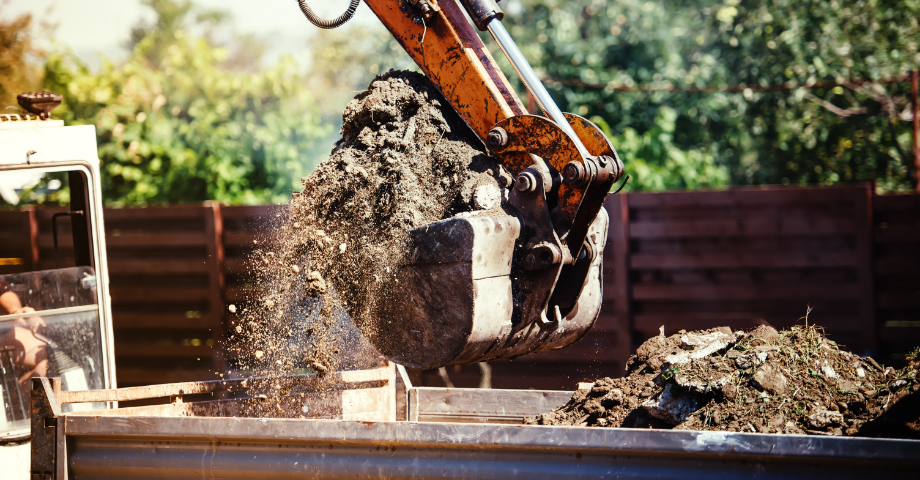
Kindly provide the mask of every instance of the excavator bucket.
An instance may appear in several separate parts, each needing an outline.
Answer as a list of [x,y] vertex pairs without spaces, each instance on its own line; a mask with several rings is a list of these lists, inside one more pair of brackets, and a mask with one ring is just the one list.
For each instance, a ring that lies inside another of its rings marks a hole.
[[[510,215],[497,217],[451,218],[412,230],[411,262],[400,270],[400,281],[403,293],[374,327],[364,329],[371,343],[386,356],[401,364],[417,368],[433,368],[441,366],[512,358],[534,352],[566,347],[583,337],[596,321],[602,301],[602,255],[595,255],[587,264],[588,273],[574,305],[565,314],[541,311],[531,318],[524,318],[525,299],[541,293],[527,290],[527,270],[515,263],[515,251],[520,253],[521,223],[519,218]],[[589,232],[599,252],[605,246],[608,221],[606,213],[601,209]]]

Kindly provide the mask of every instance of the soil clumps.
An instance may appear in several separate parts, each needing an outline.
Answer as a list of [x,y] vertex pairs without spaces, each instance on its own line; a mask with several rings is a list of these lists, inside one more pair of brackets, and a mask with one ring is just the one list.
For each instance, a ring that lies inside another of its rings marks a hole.
[[303,180],[304,191],[294,194],[286,212],[278,216],[270,227],[280,234],[254,247],[254,286],[260,287],[260,294],[239,310],[231,344],[246,360],[239,366],[248,373],[272,376],[301,373],[320,373],[376,366],[379,355],[353,326],[373,317],[399,290],[396,267],[404,261],[409,230],[456,215],[498,210],[507,194],[498,187],[497,177],[503,173],[497,163],[485,153],[483,145],[427,78],[417,73],[391,71],[373,80],[368,89],[355,97],[344,110],[341,137],[326,160]]
[[288,246],[282,254],[291,263],[300,262],[313,280],[310,288],[318,292],[330,288],[356,324],[361,325],[376,314],[389,297],[399,294],[397,267],[404,261],[409,230],[465,212],[500,208],[500,191],[496,178],[500,174],[498,164],[486,154],[480,141],[461,120],[431,82],[421,74],[391,71],[373,80],[368,90],[353,98],[343,113],[342,137],[328,158],[303,180],[304,190],[292,198],[290,215],[293,229]]
[[910,365],[900,370],[881,365],[871,358],[852,354],[825,337],[821,328],[806,324],[779,331],[765,325],[746,331],[732,331],[729,327],[656,336],[642,344],[627,365],[628,375],[619,379],[606,378],[582,384],[567,404],[554,411],[529,419],[524,423],[542,425],[680,429],[739,432],[920,438],[920,360],[918,352],[909,357]]

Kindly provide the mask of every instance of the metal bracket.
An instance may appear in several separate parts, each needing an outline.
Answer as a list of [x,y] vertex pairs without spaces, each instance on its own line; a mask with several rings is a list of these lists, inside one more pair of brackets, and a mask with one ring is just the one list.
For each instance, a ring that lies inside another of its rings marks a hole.
[[[514,301],[514,309],[512,315],[512,330],[517,331],[541,320],[563,265],[562,256],[563,246],[553,227],[546,201],[543,170],[548,170],[538,157],[531,157],[538,163],[520,173],[509,198],[508,205],[516,212],[521,224],[521,232],[514,253],[510,277],[512,281],[512,297]],[[553,258],[543,261],[544,253]],[[522,180],[526,175],[527,181]]]
[[435,13],[441,10],[436,0],[400,0],[400,10],[410,18],[418,25],[425,25],[433,19]]

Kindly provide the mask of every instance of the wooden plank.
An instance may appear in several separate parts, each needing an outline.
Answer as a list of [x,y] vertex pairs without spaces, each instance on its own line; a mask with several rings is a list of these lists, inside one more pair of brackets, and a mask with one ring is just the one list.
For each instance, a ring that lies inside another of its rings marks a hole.
[[210,292],[208,288],[196,287],[122,287],[113,285],[110,291],[113,302],[144,301],[144,302],[165,301],[205,301],[209,300]]
[[911,294],[907,292],[899,292],[884,291],[876,293],[876,302],[879,308],[889,309],[896,308],[905,309],[920,308],[920,295],[915,294]]
[[448,421],[470,417],[513,420],[519,423],[526,417],[533,416],[548,412],[565,404],[571,399],[573,391],[515,390],[416,387],[409,391],[410,416],[415,417],[421,422]]
[[117,331],[146,330],[163,330],[167,331],[186,330],[199,330],[211,328],[213,322],[208,315],[197,318],[189,318],[185,315],[179,314],[147,312],[143,313],[127,313],[115,311],[113,314],[113,328]]
[[288,209],[287,205],[261,205],[259,206],[222,206],[222,214],[225,219],[230,220],[257,218],[271,218],[277,213],[282,213]]
[[188,206],[173,205],[165,207],[112,208],[105,209],[103,214],[107,223],[112,220],[112,223],[122,220],[179,220],[200,219],[205,213],[206,207],[198,205],[194,206]]
[[902,275],[920,275],[920,251],[917,256],[912,258],[902,255],[886,255],[875,257],[875,271],[877,276]]
[[150,275],[161,274],[173,274],[206,273],[210,271],[206,262],[198,259],[192,260],[179,260],[157,259],[158,260],[114,258],[109,260],[109,272],[116,274]]
[[257,245],[253,242],[257,240],[260,244],[264,245],[271,241],[275,236],[275,234],[268,232],[225,232],[222,240],[225,247],[246,247],[253,248]]
[[[134,358],[202,358],[202,368],[212,368],[211,357],[216,352],[213,347],[205,345],[194,346],[190,345],[186,346],[182,345],[161,345],[150,343],[130,342],[132,343],[120,342],[116,342],[115,347],[116,363],[119,358],[123,359]],[[120,370],[119,377],[121,377]]]
[[612,326],[606,326],[605,330],[613,330],[617,336],[617,341],[614,358],[618,366],[625,367],[632,349],[631,342],[632,321],[631,314],[631,296],[629,270],[630,246],[630,232],[629,201],[630,197],[626,193],[616,195],[609,195],[605,201],[605,208],[609,215],[608,238],[608,245],[604,253],[604,261],[613,264],[605,266],[613,269],[613,275],[608,275],[604,280],[604,291],[612,291],[612,296],[601,294],[604,302],[613,302],[614,321]]
[[920,347],[920,327],[882,327],[880,333],[880,340],[886,342],[902,345],[908,345],[908,348]]
[[[106,235],[106,243],[108,248],[137,247],[195,247],[206,246],[208,241],[206,233],[190,232],[152,232],[151,233],[124,235]],[[49,249],[53,248],[53,237],[50,232],[39,235],[39,247]],[[68,234],[63,234],[59,231],[58,246],[72,247],[72,237]]]
[[721,299],[728,300],[790,300],[794,299],[811,300],[830,300],[856,298],[861,294],[861,290],[857,284],[845,285],[632,285],[633,300],[646,301],[676,301]]
[[742,187],[719,191],[673,192],[632,194],[631,204],[632,208],[645,209],[660,208],[711,207],[736,207],[769,206],[775,208],[797,207],[807,203],[814,204],[831,204],[848,197],[848,190],[864,188],[860,186],[855,187],[847,185],[821,188],[783,187]]
[[622,337],[629,334],[629,329],[618,329],[614,331],[600,331],[594,328],[576,343],[566,348],[539,352],[527,356],[527,361],[540,362],[610,362],[625,367],[625,363],[628,359],[631,352],[629,346],[629,337]]
[[224,270],[225,274],[229,273],[236,274],[249,274],[252,270],[252,260],[245,258],[225,258],[224,263]]
[[630,224],[630,238],[641,239],[731,237],[760,236],[774,237],[785,236],[817,236],[851,234],[855,231],[855,225],[850,219],[811,217],[742,218],[725,218],[686,220],[673,220],[637,221]]
[[258,298],[262,296],[261,289],[255,288],[227,287],[225,291],[225,298],[228,303],[245,301],[254,298]]
[[876,195],[873,200],[874,211],[879,212],[895,210],[904,210],[916,212],[920,205],[920,195],[914,194],[889,194],[887,195]]
[[118,383],[125,386],[158,385],[172,383],[202,381],[211,380],[215,379],[216,375],[205,369],[198,370],[184,369],[140,368],[130,368],[118,367]]
[[[920,226],[890,225],[886,227],[879,226],[875,228],[875,241],[878,243],[916,243],[920,242]],[[917,215],[920,216],[920,211]]]
[[715,268],[732,269],[767,268],[806,268],[829,267],[852,267],[857,265],[857,259],[855,254],[850,254],[827,252],[815,252],[788,251],[784,252],[748,252],[726,253],[693,253],[671,254],[635,254],[630,257],[630,267],[634,269],[711,269]]

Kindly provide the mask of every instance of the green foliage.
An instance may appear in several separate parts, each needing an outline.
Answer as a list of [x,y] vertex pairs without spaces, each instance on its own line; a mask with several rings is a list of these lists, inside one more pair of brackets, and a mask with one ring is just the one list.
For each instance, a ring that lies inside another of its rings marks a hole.
[[[905,147],[909,142],[907,85],[904,81],[890,82],[920,64],[918,53],[920,1],[914,0],[724,0],[620,0],[612,3],[601,0],[517,0],[506,6],[505,23],[534,67],[548,79],[548,87],[563,109],[606,120],[612,131],[645,136],[658,128],[659,110],[665,106],[679,112],[673,137],[675,148],[689,152],[704,150],[729,171],[731,184],[828,184],[847,181],[876,180],[882,190],[908,189],[911,163]],[[668,185],[668,181],[636,178],[639,184]],[[662,168],[668,157],[653,159]],[[634,159],[623,153],[628,169]],[[725,87],[738,85],[749,87],[731,91]],[[714,185],[721,182],[713,179],[701,185]],[[839,86],[820,87],[826,83],[843,83]]]
[[729,176],[728,168],[716,164],[711,154],[704,150],[681,150],[673,141],[678,113],[669,107],[660,107],[654,126],[642,134],[631,128],[624,129],[621,134],[615,135],[602,117],[597,116],[590,119],[602,129],[616,147],[619,155],[628,162],[628,172],[631,177],[627,187],[634,191],[650,191],[724,188],[728,186]]
[[[17,94],[34,90],[40,79],[40,68],[35,65],[34,58],[42,53],[33,43],[32,20],[31,15],[24,15],[8,20],[2,18],[3,6],[0,3],[0,114],[11,113],[19,113],[16,98]],[[12,110],[6,107],[15,107]]]
[[224,66],[229,50],[187,35],[184,20],[192,11],[187,4],[164,0],[147,2],[157,8],[160,20],[134,46],[130,57],[122,66],[106,62],[99,73],[91,72],[71,55],[58,53],[48,57],[45,68],[45,88],[65,95],[62,106],[54,112],[69,124],[95,124],[102,167],[103,197],[108,205],[141,205],[215,200],[226,203],[254,204],[285,201],[317,161],[315,146],[329,131],[320,124],[298,66],[290,59],[283,59],[276,65],[258,73],[232,71]]

